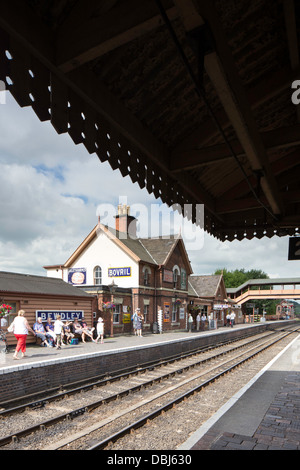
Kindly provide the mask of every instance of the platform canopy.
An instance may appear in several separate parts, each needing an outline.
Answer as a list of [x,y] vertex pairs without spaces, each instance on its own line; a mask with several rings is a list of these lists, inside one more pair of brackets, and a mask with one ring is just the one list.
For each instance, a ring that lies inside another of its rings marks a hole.
[[50,120],[58,133],[68,133],[76,144],[83,143],[89,153],[96,153],[101,161],[108,161],[110,165],[169,205],[193,204],[192,220],[197,221],[197,205],[205,204],[204,230],[221,240],[228,240],[298,233],[300,222],[300,106],[292,103],[293,82],[300,79],[299,52],[299,2],[292,0],[87,0],[0,0],[0,78],[21,106],[31,106],[41,121]]

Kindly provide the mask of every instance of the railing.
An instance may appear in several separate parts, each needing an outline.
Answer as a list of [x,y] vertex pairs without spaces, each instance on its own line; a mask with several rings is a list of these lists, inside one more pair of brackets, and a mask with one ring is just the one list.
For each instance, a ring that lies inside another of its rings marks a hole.
[[294,299],[300,299],[300,289],[277,289],[279,290],[271,289],[260,289],[255,290],[253,289],[249,289],[238,296],[234,298],[234,301],[239,304],[244,303],[251,299],[289,299],[287,298]]

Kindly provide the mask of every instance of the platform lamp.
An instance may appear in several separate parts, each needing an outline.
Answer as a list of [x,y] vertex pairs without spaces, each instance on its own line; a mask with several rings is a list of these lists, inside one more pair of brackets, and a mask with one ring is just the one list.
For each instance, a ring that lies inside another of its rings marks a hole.
[[[113,303],[114,298],[114,294],[118,286],[115,284],[114,279],[111,284],[108,285],[111,295],[111,303]],[[113,307],[111,307],[111,331],[110,336],[113,337]]]

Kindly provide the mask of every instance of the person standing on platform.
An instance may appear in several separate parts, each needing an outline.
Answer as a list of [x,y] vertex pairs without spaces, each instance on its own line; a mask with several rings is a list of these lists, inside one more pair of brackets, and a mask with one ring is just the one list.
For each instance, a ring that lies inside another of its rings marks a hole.
[[132,317],[133,325],[134,335],[137,335],[137,328],[138,318],[138,314],[140,311],[140,310],[138,307],[133,314]]
[[235,318],[236,316],[233,310],[230,315],[230,319],[231,327],[233,327],[235,323]]
[[200,321],[201,319],[200,315],[200,311],[197,315],[196,319],[197,331],[199,331],[200,327]]
[[54,323],[54,332],[56,336],[56,347],[57,349],[61,349],[62,341],[62,335],[64,324],[61,320],[61,316],[59,315],[58,314]]
[[18,315],[14,320],[12,324],[10,325],[9,330],[13,331],[15,336],[17,340],[17,344],[15,352],[12,359],[21,359],[18,357],[18,353],[21,349],[22,357],[26,356],[25,355],[26,349],[26,342],[28,331],[32,332],[34,336],[36,336],[35,332],[31,328],[27,320],[24,316],[26,312],[23,310],[19,310]]
[[189,313],[188,320],[188,331],[191,332],[192,330],[193,318],[191,314],[192,313]]
[[100,337],[101,339],[101,344],[103,344],[104,327],[103,318],[101,317],[98,318],[97,327],[97,336],[96,341],[97,343]]
[[203,313],[201,317],[201,325],[200,327],[203,332],[205,329],[205,323],[207,319],[205,314]]
[[142,325],[143,317],[141,313],[139,307],[137,310],[137,319],[136,326],[137,336],[142,337]]

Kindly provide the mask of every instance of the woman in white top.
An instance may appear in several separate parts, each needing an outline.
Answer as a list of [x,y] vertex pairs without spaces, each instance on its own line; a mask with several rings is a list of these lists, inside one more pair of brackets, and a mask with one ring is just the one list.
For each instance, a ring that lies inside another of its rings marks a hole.
[[101,317],[98,318],[97,327],[97,335],[96,342],[98,342],[98,340],[101,336],[101,344],[103,344],[103,340],[104,328],[103,318]]
[[64,325],[65,324],[61,321],[61,317],[62,316],[58,315],[54,323],[54,332],[56,336],[57,340],[56,348],[59,349],[61,349],[62,339],[62,333]]
[[14,334],[17,340],[17,344],[14,356],[12,357],[15,359],[21,359],[18,357],[18,353],[21,349],[22,355],[23,358],[25,356],[26,348],[26,340],[29,329],[35,336],[35,332],[31,329],[27,320],[24,316],[25,312],[24,310],[19,310],[18,315],[14,320],[11,326],[13,329]]

